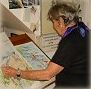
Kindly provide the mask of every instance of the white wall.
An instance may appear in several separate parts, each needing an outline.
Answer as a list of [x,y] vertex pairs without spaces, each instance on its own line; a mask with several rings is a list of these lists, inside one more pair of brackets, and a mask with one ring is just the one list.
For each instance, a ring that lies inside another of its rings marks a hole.
[[9,4],[8,0],[0,0],[0,3],[4,5],[5,7],[9,8]]
[[2,25],[1,20],[1,4],[0,7],[0,32],[1,30],[1,23]]
[[[82,10],[83,13],[82,14],[83,20],[87,26],[91,29],[91,0],[83,0],[83,4],[82,2],[81,5],[83,9]],[[82,1],[82,0],[79,0],[81,1]]]
[[42,34],[55,33],[54,29],[53,29],[51,21],[47,20],[47,16],[48,12],[49,9],[52,4],[51,3],[52,0],[42,0],[42,7],[41,5],[42,13],[41,11],[42,17]]
[[89,11],[89,0],[79,0],[80,6],[81,4],[81,8],[82,12],[81,10],[81,16],[83,21],[87,26],[89,23],[89,17],[88,19]]
[[1,12],[2,14],[1,4],[0,5],[0,32],[4,31],[3,30],[2,25],[2,21]]
[[8,0],[0,0],[0,32],[4,31],[3,30],[2,17],[2,9],[1,5],[2,3],[5,7],[9,8],[9,5]]
[[89,0],[89,5],[88,12],[88,16],[89,24],[88,25],[91,30],[91,0]]

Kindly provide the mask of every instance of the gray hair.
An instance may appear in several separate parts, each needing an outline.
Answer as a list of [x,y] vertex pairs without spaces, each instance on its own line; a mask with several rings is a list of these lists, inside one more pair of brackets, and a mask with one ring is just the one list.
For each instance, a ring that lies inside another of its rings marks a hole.
[[75,4],[63,2],[64,3],[60,2],[62,3],[57,3],[52,5],[52,6],[49,10],[48,15],[48,19],[51,20],[56,19],[54,20],[59,20],[59,17],[62,17],[64,20],[67,19],[66,23],[67,22],[68,23],[72,21],[73,20],[76,22],[80,21],[79,20],[79,13],[81,10],[80,11],[80,6],[79,4],[78,9],[75,5]]

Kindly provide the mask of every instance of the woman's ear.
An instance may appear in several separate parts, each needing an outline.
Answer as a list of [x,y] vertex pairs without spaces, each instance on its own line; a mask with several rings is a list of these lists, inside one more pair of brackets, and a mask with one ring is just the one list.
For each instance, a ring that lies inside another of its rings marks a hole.
[[63,20],[65,25],[68,24],[69,20],[69,17],[61,16],[61,17]]
[[69,18],[65,18],[63,19],[65,24],[67,24],[69,20]]

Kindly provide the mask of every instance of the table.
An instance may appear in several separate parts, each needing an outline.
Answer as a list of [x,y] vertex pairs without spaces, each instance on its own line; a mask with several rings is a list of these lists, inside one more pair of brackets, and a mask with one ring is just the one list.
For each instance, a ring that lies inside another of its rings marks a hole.
[[[55,77],[54,77],[48,81],[34,81],[34,83],[28,88],[31,89],[53,89],[55,85]],[[19,35],[14,35],[11,37],[9,37],[10,40],[14,46],[21,44],[27,43],[33,41],[27,34],[23,34]]]

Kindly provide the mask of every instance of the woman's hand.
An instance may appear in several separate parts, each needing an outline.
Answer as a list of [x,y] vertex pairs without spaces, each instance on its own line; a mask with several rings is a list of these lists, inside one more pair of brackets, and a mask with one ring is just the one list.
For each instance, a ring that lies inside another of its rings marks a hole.
[[9,66],[2,66],[1,68],[3,73],[5,77],[14,77],[15,79],[16,75],[17,70]]

